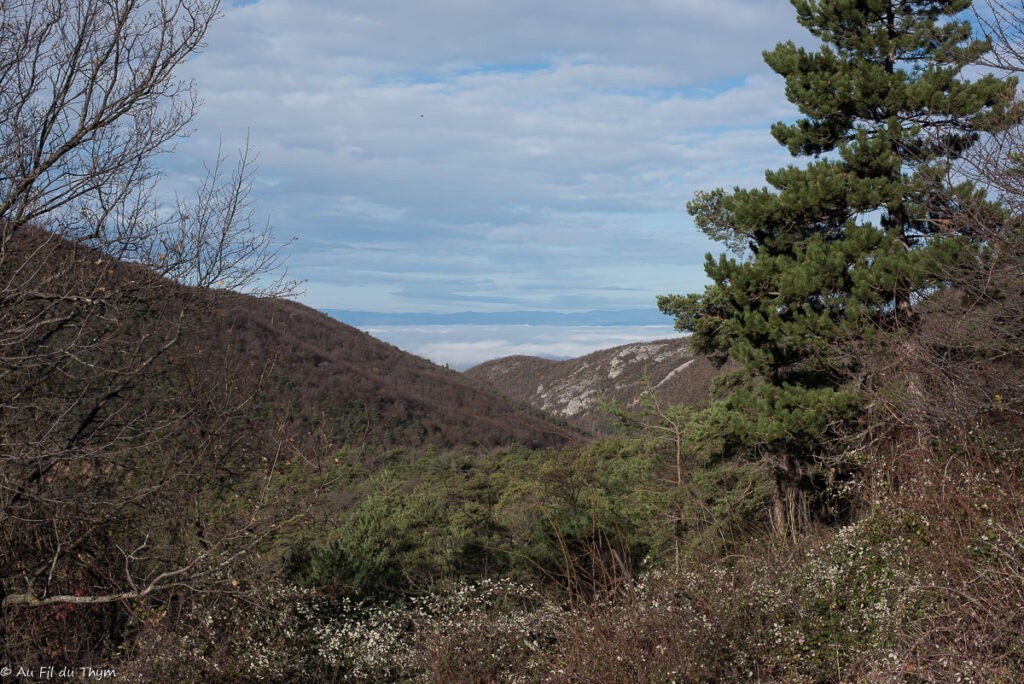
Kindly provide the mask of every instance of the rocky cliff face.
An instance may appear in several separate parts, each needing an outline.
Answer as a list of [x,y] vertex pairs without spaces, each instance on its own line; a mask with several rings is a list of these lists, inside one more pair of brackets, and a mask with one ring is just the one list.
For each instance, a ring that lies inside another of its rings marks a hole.
[[609,430],[614,422],[609,415],[609,407],[636,408],[642,392],[654,389],[665,402],[692,403],[706,398],[711,381],[719,371],[708,359],[691,355],[686,338],[675,338],[649,342],[630,344],[599,351],[577,359],[562,361],[552,361],[534,357],[514,356],[490,361],[467,370],[465,375],[513,398],[587,430],[601,432]]

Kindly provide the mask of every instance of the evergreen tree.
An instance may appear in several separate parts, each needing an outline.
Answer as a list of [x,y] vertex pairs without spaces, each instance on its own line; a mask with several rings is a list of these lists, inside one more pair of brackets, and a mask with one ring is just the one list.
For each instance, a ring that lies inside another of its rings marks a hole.
[[809,516],[814,495],[821,493],[822,466],[828,459],[838,426],[856,417],[862,402],[852,382],[856,369],[843,343],[912,322],[913,303],[942,284],[943,265],[969,258],[975,248],[970,235],[951,233],[943,216],[954,207],[935,198],[978,194],[969,184],[950,185],[950,164],[986,132],[997,131],[1007,123],[1017,82],[988,75],[969,81],[963,71],[990,48],[987,42],[973,38],[970,24],[957,16],[969,8],[971,0],[792,0],[799,22],[821,41],[814,52],[787,42],[764,54],[767,64],[786,79],[786,94],[804,116],[793,124],[775,123],[772,135],[795,156],[812,157],[805,167],[790,166],[765,173],[770,188],[701,192],[687,206],[700,229],[726,244],[736,256],[707,257],[706,270],[713,282],[702,294],[658,297],[660,310],[676,317],[677,328],[690,331],[697,352],[728,354],[743,365],[745,377],[726,400],[722,428],[743,454],[770,463],[776,487],[771,521],[777,531],[795,532]]

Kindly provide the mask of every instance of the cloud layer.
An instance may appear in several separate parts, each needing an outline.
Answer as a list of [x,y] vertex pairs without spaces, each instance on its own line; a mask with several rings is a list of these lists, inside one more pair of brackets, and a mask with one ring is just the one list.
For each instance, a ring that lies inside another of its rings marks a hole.
[[553,325],[531,326],[520,325],[422,326],[370,326],[365,329],[371,335],[412,353],[461,371],[485,361],[512,355],[527,355],[556,359],[577,358],[593,351],[631,343],[676,337],[670,323],[661,326],[569,326]]
[[685,214],[684,203],[699,188],[763,183],[763,169],[787,163],[787,155],[767,134],[770,123],[793,115],[780,82],[761,62],[760,51],[800,33],[786,0],[574,0],[495,3],[455,0],[422,3],[369,0],[260,0],[228,8],[208,37],[209,48],[185,67],[205,100],[194,135],[169,162],[170,177],[182,181],[215,152],[220,137],[228,147],[240,145],[248,135],[260,154],[255,200],[280,235],[301,237],[289,257],[292,274],[308,281],[305,301],[313,306],[378,311],[453,311],[580,310],[653,307],[656,294],[701,289],[703,253],[711,247]]

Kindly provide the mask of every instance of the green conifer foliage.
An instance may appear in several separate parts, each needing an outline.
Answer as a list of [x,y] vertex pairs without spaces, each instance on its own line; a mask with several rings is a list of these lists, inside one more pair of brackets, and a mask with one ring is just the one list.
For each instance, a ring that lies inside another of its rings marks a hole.
[[792,0],[799,22],[821,42],[815,52],[786,41],[763,55],[768,65],[786,79],[786,94],[804,116],[793,123],[776,123],[772,135],[796,157],[810,157],[806,164],[766,172],[767,188],[701,192],[687,205],[699,228],[724,243],[736,256],[707,257],[706,270],[713,282],[703,294],[659,296],[659,308],[676,319],[678,329],[691,331],[696,351],[727,354],[743,364],[746,380],[725,400],[729,418],[721,427],[734,435],[745,456],[769,463],[777,485],[772,520],[778,532],[796,531],[805,521],[823,480],[819,467],[829,458],[837,426],[856,417],[862,402],[850,380],[857,371],[843,345],[913,321],[913,303],[942,284],[943,265],[973,257],[972,236],[948,231],[944,205],[934,197],[976,192],[967,184],[949,188],[949,165],[981,136],[1006,126],[1017,82],[989,75],[970,80],[964,70],[988,50],[988,42],[973,38],[970,24],[962,18],[970,0]]

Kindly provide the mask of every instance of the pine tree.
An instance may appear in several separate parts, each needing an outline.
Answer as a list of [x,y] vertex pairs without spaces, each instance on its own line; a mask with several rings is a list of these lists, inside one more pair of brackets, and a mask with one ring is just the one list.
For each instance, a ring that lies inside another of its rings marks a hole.
[[950,164],[981,136],[1007,126],[1017,82],[988,75],[969,81],[963,71],[989,49],[988,42],[973,38],[970,24],[958,16],[972,5],[970,0],[792,0],[798,19],[822,44],[813,52],[786,41],[763,55],[768,65],[786,79],[786,94],[804,116],[794,123],[775,123],[772,135],[796,157],[811,157],[807,164],[765,172],[769,188],[701,192],[687,205],[699,228],[728,245],[735,256],[706,257],[706,271],[713,283],[700,295],[658,297],[660,310],[676,317],[677,328],[693,332],[692,343],[698,352],[727,354],[742,364],[745,379],[724,402],[728,418],[722,426],[746,456],[769,463],[776,484],[771,521],[778,532],[795,532],[806,521],[822,481],[821,466],[830,459],[837,427],[857,417],[863,401],[851,381],[857,369],[842,345],[867,335],[877,335],[913,321],[914,303],[942,285],[943,265],[970,258],[976,248],[969,234],[951,232],[943,215],[954,207],[935,198],[978,194],[970,185],[950,183]]

